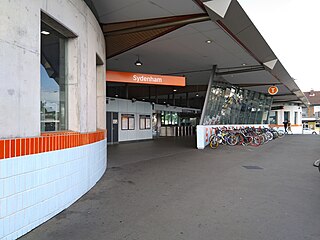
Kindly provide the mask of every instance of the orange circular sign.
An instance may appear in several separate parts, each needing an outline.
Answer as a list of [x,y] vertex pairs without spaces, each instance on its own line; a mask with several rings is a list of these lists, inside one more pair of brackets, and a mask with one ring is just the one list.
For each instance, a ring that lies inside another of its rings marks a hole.
[[268,88],[268,92],[270,95],[274,95],[278,93],[278,88],[275,86],[271,86]]

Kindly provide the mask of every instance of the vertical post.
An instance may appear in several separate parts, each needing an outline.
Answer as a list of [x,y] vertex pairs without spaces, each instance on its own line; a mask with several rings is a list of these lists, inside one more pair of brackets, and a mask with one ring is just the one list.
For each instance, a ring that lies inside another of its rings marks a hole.
[[151,102],[151,86],[149,86],[149,97],[148,95],[149,99],[149,102]]
[[175,93],[174,91],[172,97],[173,95],[173,100],[172,103],[173,101],[172,105],[175,106]]
[[189,99],[188,92],[186,92],[186,107],[189,107]]
[[126,82],[125,87],[125,98],[128,99],[129,99],[129,86]]
[[155,103],[158,104],[158,88],[159,87],[155,86]]
[[214,77],[215,77],[216,73],[217,65],[213,65],[211,75],[209,81],[206,95],[204,103],[202,112],[201,114],[200,125],[203,125],[205,114],[207,107],[209,99],[211,89]]

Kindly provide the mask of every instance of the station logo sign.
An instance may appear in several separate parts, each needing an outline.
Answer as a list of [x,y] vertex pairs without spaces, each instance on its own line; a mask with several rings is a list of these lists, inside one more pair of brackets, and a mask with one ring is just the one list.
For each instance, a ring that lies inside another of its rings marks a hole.
[[106,81],[109,82],[119,82],[123,83],[140,84],[158,85],[171,86],[185,86],[186,82],[185,77],[177,76],[160,75],[148,74],[141,73],[123,72],[111,71],[107,71],[106,74]]
[[270,86],[268,89],[268,93],[271,95],[276,95],[277,94],[279,90],[278,91],[278,87],[274,86]]

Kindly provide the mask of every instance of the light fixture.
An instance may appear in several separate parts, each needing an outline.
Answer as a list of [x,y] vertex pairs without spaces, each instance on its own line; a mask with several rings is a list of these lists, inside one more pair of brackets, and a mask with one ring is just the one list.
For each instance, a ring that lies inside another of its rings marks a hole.
[[166,104],[165,100],[163,103]]
[[138,55],[138,58],[135,63],[136,66],[142,66],[143,64],[140,60]]
[[42,33],[41,34],[45,35],[49,35],[51,33],[49,32],[44,30],[40,32]]
[[205,41],[207,44],[211,44],[212,42],[212,40],[209,40],[209,39]]
[[197,92],[195,96],[198,97],[199,97],[199,94]]
[[145,101],[144,97],[142,100],[143,101]]
[[246,63],[242,63],[242,66],[246,66]]
[[118,94],[116,94],[115,97],[118,97]]
[[173,92],[177,92],[177,89],[173,89]]

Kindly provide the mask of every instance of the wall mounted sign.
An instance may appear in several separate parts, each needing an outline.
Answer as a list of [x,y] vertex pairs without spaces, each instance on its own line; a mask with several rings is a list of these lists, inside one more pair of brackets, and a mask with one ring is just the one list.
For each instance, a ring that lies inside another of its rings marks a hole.
[[278,88],[275,86],[270,86],[268,89],[268,93],[271,95],[276,95],[278,92]]
[[124,83],[143,84],[159,85],[172,86],[185,86],[186,84],[185,77],[175,76],[161,75],[147,74],[141,73],[121,72],[111,71],[107,71],[106,74],[106,81],[109,82],[120,82]]

